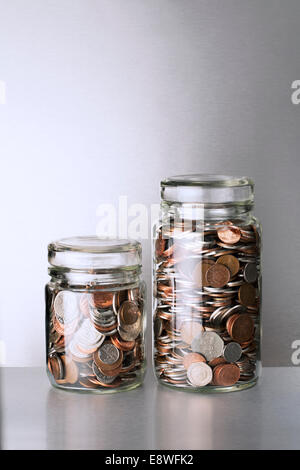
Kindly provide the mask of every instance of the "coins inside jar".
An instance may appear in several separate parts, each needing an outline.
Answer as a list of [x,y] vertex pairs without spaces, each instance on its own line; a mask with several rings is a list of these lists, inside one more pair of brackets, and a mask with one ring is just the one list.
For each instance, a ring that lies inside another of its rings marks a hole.
[[48,340],[47,348],[48,360],[48,371],[54,383],[62,387],[76,389],[91,389],[98,390],[126,388],[140,379],[144,366],[143,313],[144,307],[143,290],[138,287],[119,290],[94,286],[83,291],[57,290],[48,288],[47,296]]
[[157,229],[155,246],[154,307],[154,324],[155,370],[160,380],[167,385],[183,388],[222,388],[250,382],[255,378],[259,341],[260,285],[260,238],[256,225],[244,224],[237,220],[225,220],[215,224],[191,219],[187,225],[183,219],[168,220],[168,225],[161,224]]

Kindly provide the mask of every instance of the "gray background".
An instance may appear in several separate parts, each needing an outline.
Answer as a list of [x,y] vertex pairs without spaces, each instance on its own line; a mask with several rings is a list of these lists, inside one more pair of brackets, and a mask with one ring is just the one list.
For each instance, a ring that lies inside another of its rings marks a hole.
[[[299,181],[300,107],[291,103],[291,83],[300,78],[299,51],[300,2],[296,0],[208,1],[122,0],[0,0],[0,79],[6,82],[6,104],[0,106],[1,183],[0,188],[2,228],[0,233],[1,251],[1,339],[6,345],[6,366],[38,366],[44,363],[44,313],[43,286],[47,279],[46,245],[50,240],[68,235],[95,233],[98,221],[97,206],[103,202],[118,204],[118,195],[128,195],[128,203],[154,204],[159,201],[159,181],[168,175],[197,172],[244,174],[254,178],[256,185],[256,213],[262,221],[264,232],[263,271],[264,322],[263,363],[267,365],[291,365],[291,341],[300,338],[298,274],[300,270],[299,206],[300,202]],[[144,241],[144,272],[150,290],[151,265],[150,242]]]

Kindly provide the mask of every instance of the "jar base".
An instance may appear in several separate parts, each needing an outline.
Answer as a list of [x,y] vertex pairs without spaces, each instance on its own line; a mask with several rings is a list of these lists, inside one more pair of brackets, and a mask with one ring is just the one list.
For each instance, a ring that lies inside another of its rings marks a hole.
[[143,381],[139,381],[128,385],[117,388],[97,389],[98,388],[92,389],[93,388],[87,389],[83,389],[82,387],[70,386],[59,385],[51,382],[51,385],[56,389],[62,390],[64,391],[78,393],[89,394],[91,393],[100,395],[107,394],[111,394],[124,392],[128,391],[133,390],[143,385]]
[[190,387],[183,385],[174,385],[170,383],[165,382],[157,378],[159,384],[173,390],[188,392],[193,393],[205,394],[222,393],[234,392],[248,389],[254,387],[257,383],[259,378],[258,376],[250,381],[243,383],[238,383],[232,386],[216,386],[194,387]]
[[88,394],[91,393],[100,395],[107,394],[111,394],[129,391],[137,388],[143,385],[145,375],[146,365],[143,365],[140,370],[138,375],[135,380],[130,382],[126,384],[123,384],[117,387],[113,388],[106,387],[85,388],[79,384],[58,384],[53,380],[53,376],[49,373],[48,369],[45,369],[50,383],[53,388],[69,392]]

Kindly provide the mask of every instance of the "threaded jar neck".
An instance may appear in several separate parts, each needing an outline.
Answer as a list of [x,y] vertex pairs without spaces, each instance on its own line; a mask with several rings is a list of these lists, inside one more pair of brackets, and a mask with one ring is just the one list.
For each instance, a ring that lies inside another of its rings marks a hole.
[[197,175],[188,175],[176,176],[166,179],[161,182],[161,202],[162,216],[193,220],[204,220],[208,219],[212,220],[237,219],[246,219],[250,217],[252,209],[254,205],[254,183],[248,177],[237,177],[221,175],[205,174],[199,174]]
[[62,239],[48,244],[48,259],[49,263],[48,272],[51,277],[51,282],[69,286],[75,286],[80,288],[91,287],[98,285],[108,285],[117,287],[121,285],[131,285],[137,283],[141,274],[142,258],[141,244],[137,241],[94,237],[94,236],[87,237],[74,237]]

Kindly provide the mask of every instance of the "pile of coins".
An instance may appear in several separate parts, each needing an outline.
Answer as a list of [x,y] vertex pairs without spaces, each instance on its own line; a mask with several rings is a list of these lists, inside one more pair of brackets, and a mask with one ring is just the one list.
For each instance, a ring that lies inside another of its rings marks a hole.
[[125,387],[132,385],[140,380],[144,364],[143,320],[144,302],[142,292],[139,288],[111,291],[95,288],[87,292],[83,292],[67,290],[57,290],[46,287],[47,304],[48,368],[51,375],[57,385],[77,389],[101,389]]
[[230,387],[234,385],[253,381],[256,377],[256,362],[258,358],[260,327],[260,237],[256,224],[243,225],[237,221],[223,221],[217,224],[199,223],[194,221],[187,226],[183,221],[174,221],[168,226],[158,226],[155,243],[154,310],[155,364],[157,376],[164,383],[182,388],[221,387]]

